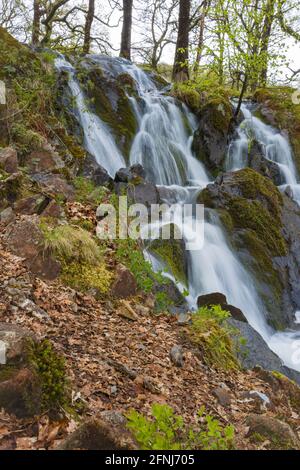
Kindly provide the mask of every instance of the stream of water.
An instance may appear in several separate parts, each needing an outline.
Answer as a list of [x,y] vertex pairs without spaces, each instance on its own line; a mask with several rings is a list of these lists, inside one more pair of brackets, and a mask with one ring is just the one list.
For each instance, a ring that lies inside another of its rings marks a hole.
[[[147,179],[158,185],[167,186],[180,204],[195,202],[197,194],[210,182],[210,178],[204,167],[194,156],[191,149],[193,133],[197,126],[196,117],[184,106],[179,106],[173,98],[158,90],[154,82],[147,73],[126,60],[99,56],[89,56],[93,61],[98,63],[114,77],[122,73],[130,74],[136,82],[139,99],[133,97],[129,98],[137,118],[138,130],[133,142],[130,154],[130,164],[139,163],[146,169]],[[262,336],[274,352],[289,366],[300,371],[300,365],[296,366],[292,360],[297,332],[277,333],[268,326],[265,319],[264,308],[255,288],[255,281],[235,254],[226,237],[216,213],[211,210],[206,210],[205,230],[205,242],[202,250],[188,252],[188,269],[189,295],[187,299],[191,308],[196,308],[198,296],[214,292],[221,292],[226,295],[229,303],[241,309],[249,322]],[[266,157],[279,165],[283,178],[282,190],[290,186],[295,199],[300,202],[300,189],[290,147],[286,138],[273,128],[264,124],[244,105],[242,109],[245,119],[238,129],[237,138],[231,143],[226,164],[228,170],[236,170],[247,166],[248,144],[253,135],[263,144]],[[56,67],[67,72],[69,76],[69,87],[75,99],[80,122],[84,132],[86,148],[105,169],[113,176],[119,168],[126,166],[125,161],[119,150],[109,129],[100,119],[87,108],[85,97],[76,79],[75,69],[61,57],[56,60]],[[152,263],[154,269],[159,270],[165,267],[151,253],[144,253]],[[183,227],[183,236],[187,240],[193,220],[187,218]],[[179,285],[180,290],[184,290],[184,286]]]

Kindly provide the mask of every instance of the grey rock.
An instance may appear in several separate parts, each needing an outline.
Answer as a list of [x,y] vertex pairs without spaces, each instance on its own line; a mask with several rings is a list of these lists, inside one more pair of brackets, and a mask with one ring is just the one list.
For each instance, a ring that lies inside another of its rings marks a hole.
[[183,351],[181,346],[176,345],[174,346],[173,346],[170,352],[170,358],[173,364],[177,367],[183,367],[184,363],[184,358]]

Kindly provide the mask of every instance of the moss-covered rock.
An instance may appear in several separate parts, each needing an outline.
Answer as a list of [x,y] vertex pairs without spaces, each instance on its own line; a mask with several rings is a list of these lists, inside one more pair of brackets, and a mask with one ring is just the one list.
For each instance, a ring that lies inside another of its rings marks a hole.
[[289,252],[289,241],[285,236],[283,220],[283,197],[271,180],[250,169],[245,169],[233,173],[229,173],[219,177],[214,184],[208,186],[199,196],[199,201],[209,207],[217,210],[229,237],[237,250],[243,262],[252,272],[257,282],[257,288],[268,312],[268,319],[271,324],[280,330],[293,322],[293,302],[285,300],[290,298],[292,290],[285,267],[287,263],[286,258]]
[[257,436],[264,439],[270,441],[269,448],[275,450],[299,450],[300,443],[295,433],[288,424],[277,419],[266,415],[257,415],[253,414],[247,417],[247,424],[249,427],[248,437],[256,437],[256,443],[257,441]]
[[225,93],[204,98],[201,108],[200,106],[198,113],[200,119],[198,128],[195,133],[192,147],[198,159],[204,162],[211,171],[216,174],[223,168],[223,164],[228,151],[228,137],[231,132],[231,126],[233,115],[233,108],[230,102],[229,96]]
[[150,246],[150,251],[160,259],[165,265],[168,271],[173,275],[175,279],[181,283],[186,286],[187,284],[187,268],[185,246],[184,241],[179,239],[174,239],[174,224],[171,224],[170,230],[171,238],[167,240],[159,239],[153,241]]
[[135,115],[130,103],[128,96],[136,96],[136,89],[134,81],[130,75],[122,73],[113,78],[111,75],[105,74],[99,66],[90,61],[86,60],[81,66],[78,78],[86,91],[89,101],[88,105],[92,106],[97,114],[109,127],[113,133],[116,140],[124,155],[128,157],[132,142],[137,130],[137,124]]

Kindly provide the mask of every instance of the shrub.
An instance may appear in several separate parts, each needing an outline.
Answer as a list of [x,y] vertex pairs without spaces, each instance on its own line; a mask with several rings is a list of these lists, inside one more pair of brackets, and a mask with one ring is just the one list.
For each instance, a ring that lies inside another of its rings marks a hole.
[[175,414],[172,408],[166,405],[154,404],[152,408],[152,418],[148,418],[133,409],[128,415],[128,427],[143,450],[225,450],[233,448],[234,430],[232,426],[223,427],[218,420],[209,415],[205,414],[205,407],[201,408],[198,413],[198,417],[199,423],[194,427],[189,427],[184,421],[182,417]]
[[33,341],[29,341],[28,346],[28,361],[30,366],[36,375],[41,392],[41,411],[57,410],[62,406],[68,404],[67,391],[67,380],[64,359],[55,352],[51,343],[47,340],[44,340],[39,343]]
[[211,307],[202,307],[192,316],[192,324],[188,331],[188,336],[192,343],[196,344],[200,350],[204,362],[209,366],[225,370],[236,369],[240,367],[235,353],[236,353],[231,337],[232,335],[236,334],[235,330],[226,323],[226,319],[230,317],[230,313],[225,311],[219,306],[213,306]]

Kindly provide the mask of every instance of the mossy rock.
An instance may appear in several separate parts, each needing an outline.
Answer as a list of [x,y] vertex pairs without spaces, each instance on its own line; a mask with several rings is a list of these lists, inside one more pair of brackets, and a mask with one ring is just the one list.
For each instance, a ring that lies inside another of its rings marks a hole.
[[299,450],[300,446],[299,440],[294,432],[288,424],[277,419],[266,415],[257,415],[253,414],[248,417],[246,422],[249,427],[248,437],[253,438],[259,436],[264,438],[269,441],[269,448],[275,450]]
[[[251,273],[256,280],[256,288],[265,306],[269,322],[274,327],[281,330],[288,326],[291,318],[290,308],[285,304],[290,287],[284,267],[286,257],[288,253],[288,244],[284,236],[283,217],[283,198],[277,187],[270,180],[250,169],[245,169],[232,173],[227,173],[217,178],[216,182],[203,190],[198,197],[198,202],[217,211],[221,222],[227,233],[242,262]],[[281,263],[275,261],[282,259]]]
[[122,150],[128,159],[132,143],[136,134],[137,126],[136,118],[127,95],[135,95],[135,85],[131,77],[126,74],[122,74],[115,79],[105,77],[98,73],[97,69],[89,65],[85,71],[84,78],[81,78],[81,82],[85,89],[90,102],[86,104],[92,106],[99,117],[108,125],[114,136],[118,145]]
[[172,96],[185,104],[195,113],[199,112],[201,104],[201,100],[199,92],[190,84],[180,83],[175,83],[171,91],[171,96]]
[[154,240],[151,244],[149,248],[151,252],[155,255],[165,264],[167,269],[174,277],[178,281],[187,287],[187,265],[186,260],[185,245],[183,240],[173,238],[175,229],[174,224],[170,224],[170,230],[171,238],[167,240],[160,239]]

